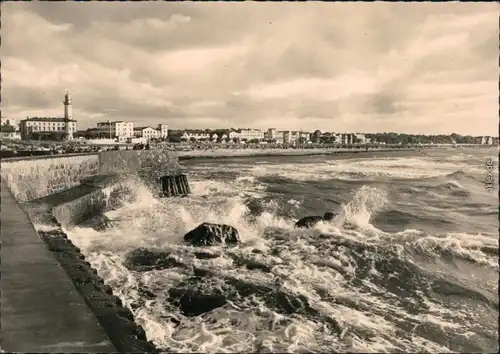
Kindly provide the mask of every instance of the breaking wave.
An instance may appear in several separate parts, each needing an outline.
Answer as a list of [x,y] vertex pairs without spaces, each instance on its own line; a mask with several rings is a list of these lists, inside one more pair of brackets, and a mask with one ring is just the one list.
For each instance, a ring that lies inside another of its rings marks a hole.
[[[187,164],[193,194],[186,198],[157,199],[141,181],[130,182],[130,195],[125,196],[121,207],[106,213],[113,225],[103,231],[95,231],[97,219],[68,231],[68,235],[127,306],[157,346],[168,352],[474,352],[495,351],[498,347],[498,239],[490,228],[480,229],[481,218],[497,224],[490,214],[472,215],[463,205],[473,204],[492,209],[492,198],[480,192],[474,181],[462,177],[479,172],[455,159],[444,165],[427,158],[401,158],[368,160],[311,161],[311,157],[257,164],[245,159],[224,164],[214,161]],[[234,247],[193,247],[183,244],[182,235],[202,222],[227,223],[239,229],[242,243]],[[331,222],[322,222],[308,230],[293,228],[297,218],[334,209],[339,215]],[[439,214],[428,210],[440,207],[433,195],[444,195],[450,206]],[[472,229],[463,228],[466,217]]]

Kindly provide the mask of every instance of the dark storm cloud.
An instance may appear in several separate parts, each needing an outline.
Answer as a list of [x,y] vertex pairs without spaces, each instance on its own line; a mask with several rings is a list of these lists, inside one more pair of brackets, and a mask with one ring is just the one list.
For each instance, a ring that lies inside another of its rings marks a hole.
[[25,86],[9,87],[7,83],[7,85],[3,85],[2,99],[2,103],[4,106],[21,107],[29,109],[41,109],[41,110],[53,108],[54,104],[53,97],[48,96],[47,93],[42,90],[35,88]]

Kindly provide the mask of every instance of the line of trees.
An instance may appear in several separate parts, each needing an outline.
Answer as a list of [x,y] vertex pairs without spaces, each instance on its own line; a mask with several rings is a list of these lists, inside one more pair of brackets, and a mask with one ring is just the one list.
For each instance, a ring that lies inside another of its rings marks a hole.
[[446,135],[442,134],[438,135],[408,134],[402,134],[390,132],[388,133],[370,133],[364,135],[373,142],[392,144],[432,144],[430,143],[439,144],[451,144],[455,143],[460,144],[480,144],[482,137],[478,137],[467,135],[465,136],[454,133],[450,135]]

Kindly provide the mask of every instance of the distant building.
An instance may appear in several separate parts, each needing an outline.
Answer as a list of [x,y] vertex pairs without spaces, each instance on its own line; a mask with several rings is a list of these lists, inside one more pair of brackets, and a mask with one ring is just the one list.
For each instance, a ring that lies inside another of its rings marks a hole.
[[210,137],[210,141],[214,143],[219,142],[224,143],[228,142],[229,138],[228,133],[227,133],[224,131],[219,131],[212,133]]
[[168,128],[169,127],[165,124],[159,124],[157,128],[154,128],[150,126],[136,127],[134,128],[134,132],[133,134],[135,138],[142,138],[146,140],[157,139],[167,139],[169,135]]
[[0,132],[0,139],[13,140],[21,140],[21,136],[20,132],[12,131],[14,132],[2,132],[4,131]]
[[257,129],[231,129],[227,135],[228,135],[229,140],[234,140],[236,139],[240,141],[262,141],[265,139],[265,135],[266,135],[263,130]]
[[8,118],[1,118],[1,124],[2,126],[6,125],[10,126],[14,128],[14,131],[19,132],[20,127],[19,129],[20,124],[19,123],[16,119]]
[[278,133],[276,129],[274,128],[270,128],[265,132],[264,133],[264,139],[266,142],[270,142],[270,143],[275,141],[276,139],[277,141],[277,133]]
[[262,130],[258,129],[241,129],[239,133],[239,136],[240,140],[252,141],[253,140],[258,140],[260,141],[264,139],[264,133]]
[[[72,120],[72,101],[68,91],[66,91],[65,98],[63,102],[64,106],[64,121],[67,122],[71,122]],[[76,126],[74,130],[72,129],[71,128],[70,124],[65,124],[65,139],[67,140],[71,140],[73,139],[73,135],[76,131]]]
[[302,142],[310,142],[311,140],[311,133],[307,132],[305,132],[301,131],[299,134],[299,140],[302,140]]
[[9,118],[1,118],[0,134],[0,138],[3,139],[16,140],[20,140],[21,136],[19,130],[19,124],[16,120]]
[[236,140],[241,140],[241,129],[231,129],[228,135],[229,140],[233,140],[238,139]]
[[311,141],[312,137],[312,134],[308,132],[298,131],[279,131],[274,128],[269,128],[264,134],[264,140],[269,143],[286,144],[293,145],[306,143]]
[[30,139],[36,136],[41,136],[45,135],[47,136],[54,133],[61,135],[62,137],[66,137],[69,135],[72,140],[73,133],[77,131],[77,122],[74,120],[68,120],[64,118],[42,117],[33,117],[20,121],[20,135],[23,140]]
[[147,140],[156,139],[160,138],[160,134],[161,134],[160,130],[152,128],[153,127],[147,126],[145,127],[135,127],[134,130],[134,137],[139,138],[143,138]]
[[184,130],[183,134],[181,136],[181,141],[199,140],[200,141],[209,141],[211,136],[210,131],[206,130]]
[[350,133],[342,133],[337,135],[336,136],[336,137],[340,137],[340,141],[337,139],[335,139],[334,143],[338,143],[350,145],[350,144],[354,144],[355,136],[354,134]]
[[369,143],[369,139],[366,138],[365,134],[361,133],[354,133],[354,139],[355,143],[360,144],[364,144]]
[[49,139],[61,137],[67,140],[73,140],[73,135],[77,130],[77,121],[72,118],[72,104],[71,97],[67,91],[63,102],[64,106],[64,117],[29,117],[19,122],[19,131],[22,139],[26,139],[48,137]]
[[166,124],[159,124],[157,129],[159,130],[159,137],[163,139],[167,139],[169,134],[168,131],[168,125]]
[[289,131],[283,131],[283,144],[293,144],[295,139],[295,136],[293,132]]
[[276,136],[278,137],[277,141],[284,144],[293,145],[302,144],[306,143],[310,141],[311,134],[307,132],[297,131],[285,131],[283,132],[277,132]]
[[118,138],[119,141],[124,141],[130,139],[134,137],[134,122],[118,121],[108,121],[106,122],[101,122],[97,123],[97,129],[101,136],[107,138],[112,138],[110,139]]
[[[364,134],[360,133],[335,133],[325,132],[319,137],[319,141],[324,143],[335,144],[349,145],[358,144],[365,144],[369,141]],[[313,135],[316,140],[318,139],[316,131]]]
[[483,136],[481,139],[481,140],[480,144],[483,145],[493,145],[494,143],[494,138],[489,136]]
[[283,144],[285,132],[281,131],[276,130],[278,129],[273,128],[269,128],[264,134],[264,140],[269,143],[279,144]]

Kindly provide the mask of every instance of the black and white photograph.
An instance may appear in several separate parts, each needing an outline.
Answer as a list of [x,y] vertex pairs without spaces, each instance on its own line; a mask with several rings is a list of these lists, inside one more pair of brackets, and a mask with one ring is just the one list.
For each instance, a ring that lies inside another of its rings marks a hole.
[[105,353],[490,353],[499,351],[499,4],[494,2],[183,1],[1,1],[1,151],[1,277],[0,352]]

